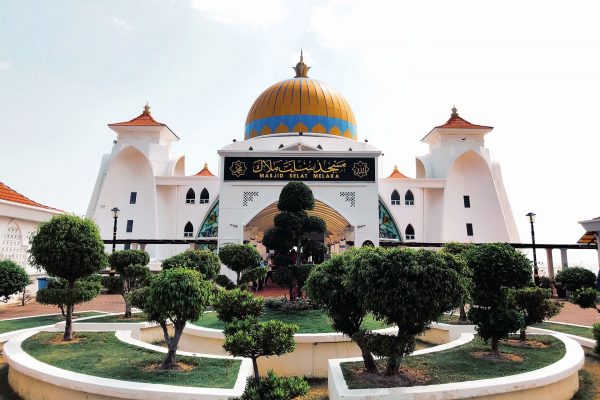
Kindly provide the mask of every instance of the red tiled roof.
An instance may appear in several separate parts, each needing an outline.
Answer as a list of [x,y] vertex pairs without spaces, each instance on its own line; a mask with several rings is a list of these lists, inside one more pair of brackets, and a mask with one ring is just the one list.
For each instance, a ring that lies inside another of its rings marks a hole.
[[150,106],[146,105],[142,114],[133,119],[129,121],[109,124],[109,126],[166,126],[166,124],[158,122],[152,117],[150,111]]
[[205,163],[204,168],[196,174],[194,175],[197,176],[214,176],[216,175],[212,174],[208,168],[208,163]]
[[473,124],[460,117],[457,112],[457,110],[454,106],[450,119],[444,124],[436,127],[437,128],[472,129],[493,129],[492,127]]
[[8,186],[0,182],[0,200],[2,200],[31,206],[60,211],[60,210],[50,207],[44,205],[36,202],[17,192]]
[[407,179],[411,179],[403,174],[399,171],[396,165],[395,164],[393,172],[391,174],[388,178]]

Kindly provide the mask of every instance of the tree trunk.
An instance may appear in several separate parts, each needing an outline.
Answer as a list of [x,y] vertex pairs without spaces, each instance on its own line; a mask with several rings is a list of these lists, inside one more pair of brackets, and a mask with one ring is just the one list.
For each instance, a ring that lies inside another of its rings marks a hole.
[[399,358],[395,356],[391,356],[388,360],[386,367],[385,375],[388,376],[395,376],[399,368],[400,362]]
[[131,318],[132,318],[132,313],[131,308],[132,308],[127,296],[124,297],[125,303],[125,311],[124,318],[128,319]]
[[178,346],[179,341],[182,334],[185,326],[185,321],[183,324],[180,322],[173,324],[174,328],[174,333],[173,338],[169,337],[166,321],[162,321],[160,325],[163,331],[163,335],[168,347],[168,351],[167,355],[165,359],[160,366],[160,369],[174,369],[176,366],[176,353]]
[[66,308],[66,315],[65,330],[63,338],[63,341],[71,341],[73,338],[73,334],[72,321],[74,305],[67,305]]
[[128,296],[129,294],[131,285],[130,285],[129,281],[124,279],[123,296],[125,304],[125,311],[124,318],[128,319],[132,317],[131,306]]
[[519,337],[520,341],[525,341],[527,340],[526,333],[526,328],[521,328],[520,331]]
[[236,285],[238,285],[239,287],[240,283],[240,272],[236,272]]
[[361,350],[362,355],[366,371],[370,373],[377,373],[378,369],[374,359],[371,353],[365,348],[363,346],[359,346]]
[[259,371],[258,369],[257,358],[255,357],[250,358],[252,359],[254,374],[254,379],[256,383],[258,383],[260,379]]
[[459,321],[464,322],[468,321],[467,320],[467,314],[465,308],[465,304],[461,304],[460,308],[459,309]]
[[499,341],[497,338],[492,338],[491,341],[492,352],[494,353],[498,353],[498,349]]

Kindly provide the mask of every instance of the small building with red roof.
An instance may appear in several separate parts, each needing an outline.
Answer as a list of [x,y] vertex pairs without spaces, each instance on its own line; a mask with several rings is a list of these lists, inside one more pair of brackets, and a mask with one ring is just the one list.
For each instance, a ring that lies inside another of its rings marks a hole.
[[[0,182],[0,260],[5,259],[9,259],[24,267],[32,278],[40,277],[46,275],[28,264],[29,237],[35,232],[38,225],[51,219],[55,215],[64,212],[35,201],[29,198],[2,182]],[[27,290],[32,294],[37,290],[37,282],[33,278],[33,282]]]

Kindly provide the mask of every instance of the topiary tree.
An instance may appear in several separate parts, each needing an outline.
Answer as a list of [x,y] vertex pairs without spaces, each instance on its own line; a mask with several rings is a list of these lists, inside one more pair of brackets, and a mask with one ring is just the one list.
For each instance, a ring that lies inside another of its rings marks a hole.
[[521,288],[532,285],[531,270],[531,263],[524,254],[516,250],[508,244],[490,243],[492,244],[479,244],[468,249],[465,254],[469,266],[473,271],[473,290],[472,294],[473,302],[469,311],[469,319],[476,324],[478,335],[486,341],[491,340],[492,352],[497,353],[499,341],[520,328],[519,312],[511,301],[509,294],[510,289]]
[[208,280],[213,280],[218,276],[221,265],[219,258],[215,253],[209,250],[204,250],[188,249],[188,250],[163,260],[162,265],[162,269],[164,270],[176,268],[185,268],[195,270],[199,272],[203,275],[203,279]]
[[88,300],[91,293],[84,288],[76,285],[77,281],[96,273],[107,266],[107,259],[104,249],[104,245],[97,227],[93,221],[75,216],[62,214],[54,217],[49,221],[38,226],[37,230],[30,240],[30,263],[45,271],[51,276],[61,278],[66,281],[66,287],[53,294],[47,292],[55,289],[50,288],[40,289],[37,296],[43,300],[45,295],[61,301],[66,306],[66,319],[64,341],[69,341],[73,339],[72,322],[73,311],[75,304]]
[[31,282],[31,280],[24,268],[11,260],[0,260],[0,301],[5,303],[9,301],[9,297],[20,292],[24,292],[26,288]]
[[558,272],[555,277],[555,284],[561,288],[568,291],[573,292],[580,288],[595,288],[596,284],[596,275],[590,270],[580,267],[572,267],[568,268],[565,268]]
[[[284,262],[276,265],[280,268],[278,281],[288,283],[290,299],[294,299],[293,288],[300,282],[298,293],[300,295],[302,278],[301,274],[306,270],[299,267],[307,260],[309,256],[313,256],[313,260],[322,258],[325,248],[312,239],[313,235],[325,232],[326,226],[324,221],[320,217],[308,215],[307,211],[314,209],[315,203],[313,193],[307,185],[301,182],[294,181],[288,183],[282,190],[279,197],[278,206],[279,212],[274,219],[274,228],[268,229],[263,238],[263,243],[267,248],[272,249],[284,256],[276,258],[276,262]],[[292,264],[296,266],[295,270],[284,270],[291,268]]]
[[99,295],[101,290],[101,283],[95,277],[91,276],[79,280],[75,282],[74,290],[69,290],[68,283],[65,279],[51,277],[47,283],[47,290],[42,289],[37,292],[36,299],[38,303],[58,306],[63,317],[67,317],[67,307],[69,303],[74,304],[78,304],[90,301]]
[[517,289],[510,290],[511,299],[514,304],[521,315],[520,338],[521,341],[526,341],[526,330],[528,326],[542,322],[546,319],[558,315],[564,304],[551,301],[552,294],[551,290],[533,286]]
[[365,336],[365,344],[372,352],[385,358],[387,362],[385,374],[389,376],[397,373],[403,357],[414,350],[416,336],[424,331],[431,322],[438,320],[442,313],[459,305],[461,296],[459,274],[447,265],[445,258],[438,253],[428,250],[396,249],[388,250],[381,248],[364,247],[354,254],[346,281],[349,290],[355,293],[364,303],[365,308],[377,318],[398,327],[398,333],[394,335],[387,335],[370,333]]
[[120,293],[123,297],[125,301],[125,309],[124,318],[132,318],[131,305],[128,297],[129,293],[148,284],[151,273],[148,265],[150,258],[148,254],[142,250],[123,250],[112,253],[109,257],[109,264],[119,273],[121,284]]
[[443,253],[455,256],[459,260],[447,260],[454,265],[454,269],[458,272],[461,278],[461,286],[462,292],[461,299],[461,303],[459,307],[459,321],[463,322],[467,321],[466,305],[470,303],[471,299],[471,291],[473,271],[469,268],[464,255],[465,251],[473,245],[469,243],[449,242],[443,246],[442,251]]
[[[212,283],[203,279],[202,274],[195,270],[184,268],[174,268],[163,271],[152,279],[149,286],[137,290],[132,293],[131,300],[132,304],[140,308],[146,313],[148,320],[156,322],[161,326],[164,338],[169,350],[166,357],[159,367],[163,369],[172,369],[176,367],[176,353],[180,339],[187,321],[193,321],[199,319],[210,302],[212,290]],[[173,323],[173,334],[169,334],[168,323]]]
[[362,251],[353,249],[332,257],[331,259],[315,267],[311,272],[306,283],[306,287],[310,298],[320,306],[328,315],[335,330],[355,340],[361,351],[365,367],[368,372],[377,372],[375,361],[362,339],[365,332],[361,331],[361,325],[367,313],[364,303],[355,292],[349,289],[344,283],[351,265],[351,258],[354,253]]
[[237,285],[246,284],[264,276],[266,273],[266,269],[260,267],[261,256],[256,248],[248,244],[228,244],[219,249],[219,257],[222,263],[226,265],[230,269],[236,273],[236,281]]
[[263,299],[255,297],[250,293],[237,289],[228,291],[222,290],[216,297],[213,306],[220,320],[227,323],[224,331],[225,337],[224,349],[234,356],[252,358],[255,384],[259,384],[260,378],[257,360],[261,356],[281,355],[293,351],[295,347],[294,335],[298,329],[297,325],[286,324],[277,320],[272,320],[260,323],[257,318],[262,314]]

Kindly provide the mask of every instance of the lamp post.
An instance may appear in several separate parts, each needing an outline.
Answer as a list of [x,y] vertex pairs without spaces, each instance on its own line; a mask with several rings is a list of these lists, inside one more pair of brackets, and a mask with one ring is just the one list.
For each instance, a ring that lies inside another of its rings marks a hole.
[[116,239],[117,227],[117,220],[119,216],[119,212],[120,210],[116,207],[114,207],[111,211],[114,219],[113,232],[113,234],[112,253],[114,253],[116,248],[116,242],[115,244]]
[[539,277],[537,261],[536,252],[535,240],[535,236],[534,223],[536,214],[532,212],[530,212],[526,215],[529,219],[531,229],[532,247],[533,251],[534,273],[534,281],[537,286],[539,283]]

